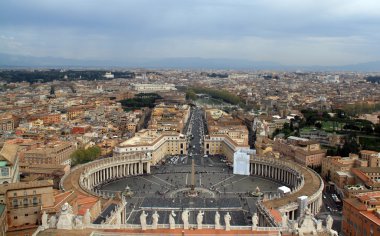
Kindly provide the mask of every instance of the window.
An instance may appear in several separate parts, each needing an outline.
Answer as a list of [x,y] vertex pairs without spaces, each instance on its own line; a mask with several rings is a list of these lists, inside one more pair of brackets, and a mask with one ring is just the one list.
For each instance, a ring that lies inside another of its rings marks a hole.
[[9,168],[7,167],[2,167],[1,166],[0,171],[1,176],[9,176]]
[[18,219],[18,217],[16,216],[14,216],[14,219]]
[[25,214],[26,218],[28,215],[29,214]]
[[17,199],[13,199],[12,203],[13,207],[17,208],[18,207],[18,203]]
[[24,207],[28,206],[28,200],[29,199],[25,198],[24,197],[23,202]]
[[33,205],[37,205],[38,203],[37,197],[33,197]]

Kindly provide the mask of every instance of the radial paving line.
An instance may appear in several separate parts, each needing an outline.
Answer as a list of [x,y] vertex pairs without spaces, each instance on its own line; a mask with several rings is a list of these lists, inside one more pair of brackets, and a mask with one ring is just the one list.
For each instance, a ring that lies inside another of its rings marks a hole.
[[223,180],[222,180],[215,184],[210,187],[213,187],[223,182],[228,180],[229,179],[235,177],[233,176],[227,178]]
[[223,186],[228,186],[235,183],[239,182],[247,178],[249,178],[249,176],[247,176],[245,177],[240,179],[232,182],[232,183],[225,185]]
[[161,186],[159,183],[149,180],[143,177],[138,176],[140,177],[138,178],[140,178],[147,181],[157,185]]
[[154,177],[169,185],[174,186],[174,185],[158,177],[154,175],[151,175]]

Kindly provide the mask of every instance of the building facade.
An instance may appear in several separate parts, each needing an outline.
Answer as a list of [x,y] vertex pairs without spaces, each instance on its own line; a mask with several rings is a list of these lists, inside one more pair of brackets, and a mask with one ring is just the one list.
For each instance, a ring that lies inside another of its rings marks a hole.
[[22,161],[23,163],[34,164],[49,164],[66,165],[70,165],[71,163],[70,155],[76,150],[75,146],[69,142],[65,142],[57,141],[58,142],[51,143],[29,150],[24,153],[24,157]]
[[0,203],[5,203],[8,209],[7,216],[8,230],[15,230],[34,227],[38,226],[41,213],[40,211],[42,207],[52,206],[54,204],[53,189],[53,181],[44,180],[42,181],[37,181],[21,183],[4,184],[0,190]]
[[380,191],[374,191],[376,192],[363,193],[356,196],[352,198],[347,198],[343,200],[343,211],[342,230],[344,235],[349,236],[354,235],[373,236],[380,235]]
[[155,165],[165,158],[165,156],[170,155],[182,155],[187,154],[187,141],[186,137],[182,134],[175,132],[171,131],[167,132],[158,132],[157,130],[153,130],[145,129],[147,130],[142,130],[136,133],[135,136],[116,146],[113,152],[115,157],[119,157],[128,154],[132,153],[145,152],[151,156],[151,164]]

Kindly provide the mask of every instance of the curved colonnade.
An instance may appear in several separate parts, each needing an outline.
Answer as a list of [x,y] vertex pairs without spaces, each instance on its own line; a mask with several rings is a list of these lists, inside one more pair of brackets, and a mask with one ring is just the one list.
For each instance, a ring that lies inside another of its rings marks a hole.
[[286,215],[288,219],[295,220],[300,215],[298,198],[302,196],[307,196],[307,206],[313,215],[318,213],[322,205],[322,193],[324,186],[323,181],[317,173],[310,169],[300,165],[292,161],[287,161],[270,158],[261,158],[257,157],[251,159],[251,165],[250,169],[251,175],[256,175],[262,177],[271,179],[275,181],[280,182],[291,188],[291,192],[284,195],[279,194],[273,198],[263,201],[259,201],[257,206],[260,225],[263,226],[277,226],[278,224],[270,213],[270,211],[274,209],[278,210],[281,215]]
[[[323,182],[319,175],[312,170],[304,167],[294,162],[267,158],[253,157],[250,161],[250,174],[254,176],[258,176],[282,183],[290,188],[291,192],[284,195],[278,194],[265,201],[258,201],[257,210],[259,218],[260,226],[279,226],[278,219],[276,223],[270,211],[274,209],[285,215],[291,220],[296,219],[299,214],[298,210],[299,208],[298,197],[303,196],[308,196],[307,205],[312,214],[317,214],[322,206],[322,198]],[[150,157],[144,153],[135,153],[120,157],[116,157],[100,160],[84,165],[78,181],[81,188],[88,193],[94,195],[105,198],[108,197],[100,192],[94,190],[95,187],[128,176],[150,174]]]
[[82,189],[91,194],[97,196],[106,198],[107,196],[99,192],[94,190],[94,188],[100,185],[107,183],[129,176],[146,174],[150,174],[150,163],[151,157],[142,152],[138,153],[128,154],[122,156],[109,158],[90,163],[85,166],[84,169],[79,178],[79,184]]

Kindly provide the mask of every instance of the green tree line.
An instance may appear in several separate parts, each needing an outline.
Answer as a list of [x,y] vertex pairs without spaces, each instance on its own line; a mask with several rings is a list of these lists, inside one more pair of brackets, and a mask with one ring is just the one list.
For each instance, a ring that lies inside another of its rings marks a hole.
[[78,164],[81,164],[89,162],[94,160],[100,156],[101,152],[101,151],[100,147],[96,146],[94,146],[86,149],[80,148],[82,149],[78,149],[73,153],[71,155],[72,166],[74,166]]
[[141,94],[136,94],[134,98],[127,99],[119,101],[121,103],[125,110],[134,110],[139,109],[143,107],[146,107],[153,108],[157,99],[162,99],[160,98],[162,97],[155,93],[139,93]]
[[189,99],[196,99],[196,94],[206,94],[215,99],[220,99],[224,101],[225,102],[235,105],[244,104],[241,98],[225,90],[222,90],[207,88],[192,87],[188,89],[186,93],[186,97]]

